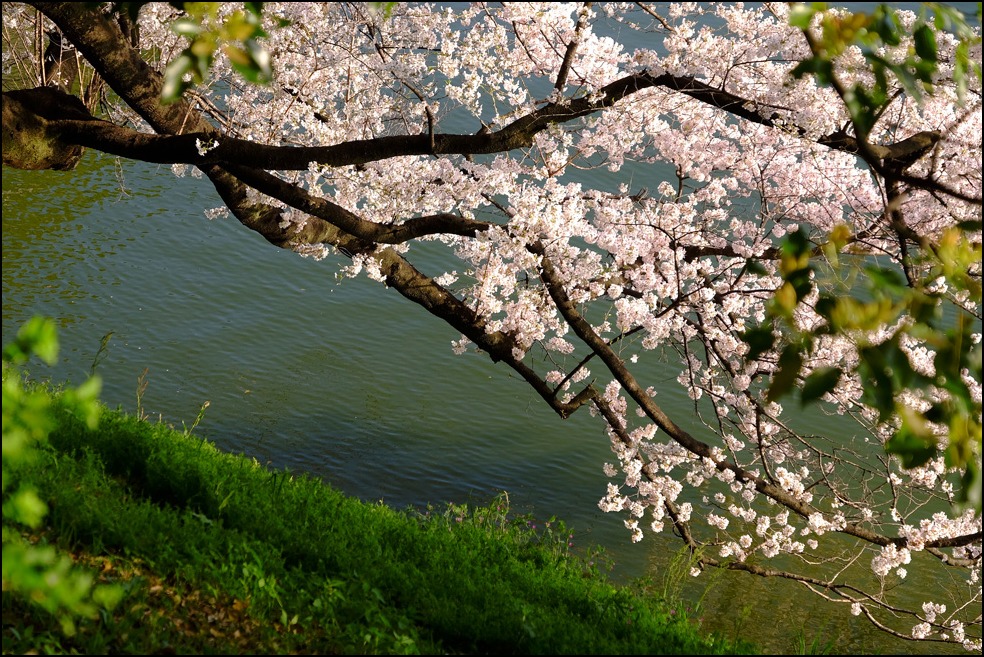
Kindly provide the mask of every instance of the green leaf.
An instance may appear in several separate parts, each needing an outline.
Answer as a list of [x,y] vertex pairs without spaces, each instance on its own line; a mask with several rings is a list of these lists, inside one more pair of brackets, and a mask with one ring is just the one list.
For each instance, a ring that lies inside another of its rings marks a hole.
[[812,291],[813,285],[811,279],[811,267],[806,267],[794,271],[787,275],[786,279],[792,286],[796,295],[796,302],[799,303]]
[[791,72],[794,78],[800,79],[806,75],[811,74],[815,76],[818,84],[822,86],[826,86],[830,84],[833,78],[833,70],[832,63],[828,60],[817,57],[813,57],[799,63]]
[[803,387],[801,391],[801,404],[804,405],[811,403],[819,399],[825,394],[834,390],[839,382],[842,375],[842,370],[837,367],[826,367],[818,369],[813,372],[805,379]]
[[[907,355],[899,346],[898,335],[889,340],[870,349],[878,351],[882,354],[884,366],[891,380],[893,389],[900,392],[911,384],[918,374],[913,368]],[[931,381],[925,380],[926,384]]]
[[959,104],[963,106],[965,99],[968,85],[967,80],[971,64],[969,57],[969,44],[965,41],[958,44],[954,54],[953,73],[953,78],[957,86],[957,96]]
[[769,305],[769,313],[774,315],[779,316],[791,321],[793,312],[798,302],[795,289],[792,284],[787,281],[777,290]]
[[948,414],[945,405],[938,402],[932,405],[924,414],[924,416],[928,422],[938,423],[945,421]]
[[781,246],[783,254],[792,256],[796,258],[809,255],[812,250],[812,244],[806,234],[805,230],[801,229],[790,232],[784,240]]
[[916,54],[922,59],[931,62],[937,62],[937,45],[935,31],[926,24],[921,24],[915,31],[913,35]]
[[[906,92],[918,103],[921,102],[923,95],[923,88],[920,84],[921,80],[907,67],[887,61],[884,66],[893,73]],[[881,91],[887,89],[887,84],[880,86]],[[883,100],[879,105],[879,108],[885,101]],[[914,66],[912,70],[916,70]]]
[[25,486],[20,486],[9,498],[3,506],[3,515],[5,519],[10,519],[33,528],[38,527],[47,513],[48,507],[38,496],[34,490]]
[[258,75],[257,82],[263,84],[270,82],[272,78],[271,58],[269,52],[261,45],[257,41],[250,39],[245,44],[248,52],[256,68]]
[[960,485],[957,496],[957,502],[962,506],[973,508],[980,514],[982,506],[982,472],[980,467],[976,463],[970,462],[962,475]]
[[872,20],[868,27],[869,31],[876,33],[881,40],[887,45],[892,46],[898,45],[901,41],[898,19],[894,10],[884,5],[880,5],[875,11],[872,16]]
[[190,69],[192,73],[192,82],[198,84],[202,83],[208,76],[208,72],[213,60],[213,56],[210,53],[209,55],[196,57],[193,58],[193,65]]
[[181,18],[172,22],[171,29],[177,35],[193,39],[199,35],[203,29],[201,23],[191,18]]
[[949,443],[944,454],[945,466],[950,467],[963,468],[979,459],[979,451],[981,444],[981,424],[973,419],[966,413],[959,413],[949,418],[948,435]]
[[921,82],[928,91],[932,90],[935,75],[938,69],[937,63],[926,60],[919,60],[914,63],[913,68],[915,72],[915,77]]
[[16,341],[3,348],[3,361],[18,364],[23,364],[34,354],[47,364],[52,366],[57,361],[58,349],[57,329],[52,319],[39,316],[34,316],[19,329]]
[[746,357],[749,361],[754,360],[773,347],[775,340],[771,324],[767,324],[749,329],[742,334],[742,340],[749,345],[749,351]]
[[797,3],[791,8],[789,19],[789,24],[793,27],[801,29],[805,29],[809,28],[813,17],[818,11],[817,5],[824,3]]
[[913,290],[909,292],[909,314],[913,319],[916,324],[912,330],[915,331],[925,329],[932,329],[933,324],[940,314],[940,299],[935,296],[929,295],[921,291]]
[[865,383],[862,389],[862,401],[879,411],[879,422],[885,421],[892,416],[894,409],[894,391],[891,379],[887,372],[884,355],[879,349],[870,347],[859,350],[858,374]]
[[887,85],[884,74],[884,67],[875,62],[872,67],[876,78],[876,88],[871,90],[865,89],[862,85],[858,84],[848,91],[844,99],[859,135],[866,138],[873,127],[883,103],[878,100],[884,97],[884,93],[878,91],[879,85],[883,90]]
[[932,440],[928,441],[903,425],[885,444],[886,452],[899,456],[903,467],[907,469],[922,466],[937,454],[936,443]]
[[752,274],[763,276],[768,275],[768,272],[763,265],[759,262],[755,260],[750,260],[746,262],[745,267],[746,271]]
[[767,396],[767,401],[775,401],[790,391],[794,386],[803,362],[798,345],[789,344],[785,347],[779,359],[779,369],[773,376]]
[[392,13],[392,11],[398,3],[396,2],[369,2],[368,4],[372,12],[382,16],[383,20],[388,20]]
[[815,309],[818,314],[830,322],[831,318],[837,307],[837,298],[827,295],[821,295],[818,299],[815,305]]
[[60,403],[93,430],[97,428],[101,411],[101,407],[98,402],[102,384],[101,379],[98,375],[94,375],[74,389],[69,389],[63,392]]
[[897,271],[885,268],[872,266],[866,266],[864,271],[869,280],[869,285],[872,290],[876,292],[886,292],[899,293],[907,289],[904,279]]
[[178,99],[187,87],[188,83],[183,79],[185,74],[191,70],[194,65],[194,59],[187,50],[183,52],[168,65],[165,71],[165,78],[162,90],[162,102],[167,103],[172,102]]

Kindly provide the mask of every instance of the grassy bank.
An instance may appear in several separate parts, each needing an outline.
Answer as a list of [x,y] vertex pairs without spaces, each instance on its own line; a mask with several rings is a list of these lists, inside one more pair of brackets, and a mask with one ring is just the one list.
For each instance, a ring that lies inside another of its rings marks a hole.
[[505,495],[486,507],[451,506],[422,513],[359,502],[313,479],[270,470],[249,459],[221,452],[198,437],[107,410],[95,431],[64,411],[35,460],[8,474],[21,482],[31,482],[50,509],[40,528],[13,528],[34,544],[53,544],[123,593],[117,605],[77,622],[74,635],[64,635],[56,618],[17,594],[3,592],[3,652],[162,653],[308,653],[703,654],[736,652],[734,644],[703,635],[681,611],[646,594],[641,588],[612,585],[598,569],[569,552],[567,531],[560,522],[534,530],[524,518],[511,515]]

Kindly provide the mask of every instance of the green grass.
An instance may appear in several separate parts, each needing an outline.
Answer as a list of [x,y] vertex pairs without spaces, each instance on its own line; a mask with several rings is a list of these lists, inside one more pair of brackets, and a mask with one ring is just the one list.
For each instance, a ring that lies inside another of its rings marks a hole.
[[312,478],[268,469],[250,459],[221,452],[206,441],[117,412],[105,412],[97,431],[64,414],[35,461],[12,475],[35,486],[50,510],[41,529],[14,528],[32,542],[54,544],[98,575],[98,581],[119,584],[125,592],[118,606],[77,622],[75,635],[64,635],[57,620],[32,602],[3,591],[3,652],[153,653],[158,652],[216,653],[435,654],[719,654],[751,651],[751,646],[709,637],[688,620],[680,607],[645,594],[641,585],[616,586],[600,569],[570,551],[567,527],[556,521],[536,529],[524,517],[511,514],[505,494],[485,507],[450,506],[421,513],[359,502]]

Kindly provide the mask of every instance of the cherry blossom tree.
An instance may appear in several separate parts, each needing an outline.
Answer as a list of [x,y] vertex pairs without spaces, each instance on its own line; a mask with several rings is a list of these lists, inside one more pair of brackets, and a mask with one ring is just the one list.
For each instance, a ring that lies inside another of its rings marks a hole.
[[[168,3],[138,3],[114,12],[94,3],[4,3],[4,163],[24,168],[72,168],[87,147],[209,178],[222,202],[206,216],[230,215],[274,245],[337,266],[341,276],[369,276],[460,331],[454,351],[478,350],[519,375],[563,419],[580,410],[596,415],[613,452],[600,508],[622,514],[633,540],[672,531],[690,551],[694,577],[712,567],[791,579],[895,636],[981,648],[981,519],[979,491],[981,424],[981,100],[979,35],[941,6],[924,15],[886,10],[860,15],[817,7],[623,3],[477,3],[464,8],[402,3],[301,3],[229,5],[189,19]],[[848,435],[817,435],[798,421],[802,402],[845,417],[855,429]],[[658,404],[660,382],[674,377],[693,401],[693,418],[670,418]],[[908,566],[918,559],[923,576],[906,578]]]

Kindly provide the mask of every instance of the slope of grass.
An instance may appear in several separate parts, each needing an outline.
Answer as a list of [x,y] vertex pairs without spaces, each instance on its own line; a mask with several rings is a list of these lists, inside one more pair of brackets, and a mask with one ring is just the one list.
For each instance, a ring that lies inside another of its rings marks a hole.
[[421,513],[359,502],[314,479],[268,469],[247,458],[221,452],[204,440],[117,412],[106,411],[96,431],[65,414],[34,462],[11,475],[34,486],[51,509],[42,527],[33,531],[13,527],[33,543],[50,543],[66,551],[103,581],[123,587],[122,602],[94,618],[79,620],[74,636],[63,635],[58,621],[26,599],[3,591],[3,652],[186,653],[467,654],[716,654],[750,650],[703,634],[679,610],[632,587],[613,585],[600,571],[569,551],[567,531],[561,522],[534,530],[524,517],[511,515],[506,495],[485,507],[450,506]]

